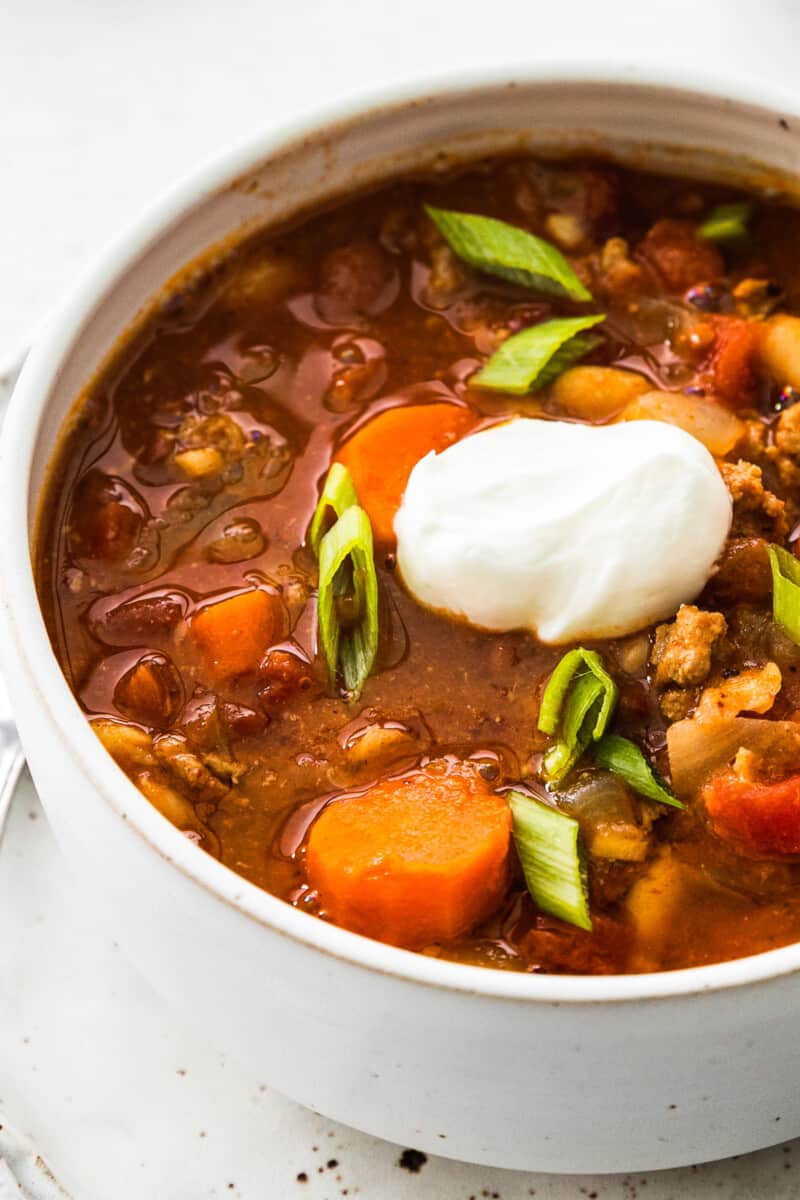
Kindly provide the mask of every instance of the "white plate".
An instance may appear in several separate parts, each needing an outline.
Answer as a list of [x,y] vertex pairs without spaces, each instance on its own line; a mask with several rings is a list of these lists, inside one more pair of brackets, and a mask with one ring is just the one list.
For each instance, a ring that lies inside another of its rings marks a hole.
[[[742,1199],[795,1200],[800,1192],[800,1142],[704,1167],[632,1176],[560,1177],[487,1169],[431,1157],[415,1175],[397,1165],[403,1149],[338,1126],[272,1092],[211,1049],[153,994],[121,955],[62,862],[27,774],[21,782],[0,860],[0,1107],[45,1157],[74,1200],[421,1200],[464,1200],[496,1194],[505,1200],[584,1200],[595,1192],[598,1200]],[[30,1145],[0,1130],[0,1152],[26,1189],[15,1193],[0,1175],[0,1200],[65,1200],[47,1177]]]

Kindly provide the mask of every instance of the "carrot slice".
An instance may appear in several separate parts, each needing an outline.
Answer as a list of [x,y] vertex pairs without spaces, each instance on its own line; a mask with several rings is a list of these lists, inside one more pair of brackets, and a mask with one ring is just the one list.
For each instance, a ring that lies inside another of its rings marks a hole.
[[511,817],[506,801],[492,792],[470,764],[438,762],[399,779],[378,782],[362,795],[346,797],[327,806],[312,827],[307,846],[306,868],[310,884],[317,890],[324,910],[337,924],[382,941],[407,947],[418,947],[464,934],[492,913],[502,901],[508,882],[508,858]]
[[341,448],[334,458],[348,469],[356,489],[361,506],[366,510],[371,522],[375,543],[382,546],[391,546],[394,541],[394,517],[400,505],[409,476],[415,464],[430,451],[439,452],[460,439],[475,426],[478,416],[466,408],[447,402],[424,405],[412,405],[393,408],[382,412],[355,433]]
[[742,849],[758,856],[769,855],[800,854],[800,775],[795,774],[778,783],[763,783],[740,779],[731,773],[725,773],[712,778],[703,789],[702,796],[708,817],[714,830],[720,838],[737,843]]
[[274,641],[279,629],[280,616],[278,598],[261,589],[252,589],[206,605],[190,621],[190,634],[199,653],[206,673],[210,680],[217,682],[257,669],[266,650]]

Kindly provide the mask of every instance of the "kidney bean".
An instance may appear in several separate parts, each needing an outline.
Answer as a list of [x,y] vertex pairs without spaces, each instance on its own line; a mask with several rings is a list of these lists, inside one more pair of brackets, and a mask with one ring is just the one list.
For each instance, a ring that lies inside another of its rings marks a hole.
[[70,548],[77,558],[117,561],[125,558],[139,539],[146,517],[143,504],[130,488],[119,479],[97,470],[90,470],[78,486],[72,510],[74,517],[69,529]]
[[194,694],[186,704],[181,715],[179,723],[180,727],[196,746],[206,752],[220,745],[224,739],[224,730],[221,718],[219,699],[214,692],[206,691]]
[[151,641],[155,638],[170,634],[184,616],[188,605],[187,599],[182,593],[165,591],[136,597],[119,604],[113,604],[115,597],[102,599],[92,607],[89,616],[90,625],[95,636],[109,645],[128,645]]
[[268,651],[260,667],[259,674],[262,682],[258,692],[259,701],[265,709],[277,707],[289,700],[300,690],[307,690],[313,682],[311,665],[297,654],[286,648],[274,648]]
[[714,603],[757,603],[765,600],[771,595],[772,581],[765,539],[759,537],[729,538],[718,561],[716,573],[710,579],[706,589],[709,597]]
[[724,274],[724,263],[720,252],[710,243],[699,238],[692,222],[680,220],[666,219],[655,222],[638,247],[637,255],[653,267],[669,291],[684,292],[693,285],[703,282],[714,282]]
[[220,708],[225,725],[233,737],[247,737],[257,735],[265,730],[270,721],[270,716],[243,705],[226,701],[221,703]]
[[374,315],[385,310],[395,299],[399,285],[397,273],[393,263],[377,242],[363,237],[333,250],[323,257],[320,269],[320,281],[317,296],[317,306],[323,318],[334,323],[355,315]]
[[179,726],[186,735],[201,751],[208,752],[225,745],[228,737],[243,738],[257,735],[265,731],[270,722],[270,716],[242,704],[221,700],[214,692],[197,692],[186,704],[180,717]]
[[114,702],[119,711],[132,718],[152,726],[165,727],[173,720],[182,705],[184,696],[181,678],[175,666],[165,655],[152,653],[143,656],[136,665],[119,680],[114,693]]

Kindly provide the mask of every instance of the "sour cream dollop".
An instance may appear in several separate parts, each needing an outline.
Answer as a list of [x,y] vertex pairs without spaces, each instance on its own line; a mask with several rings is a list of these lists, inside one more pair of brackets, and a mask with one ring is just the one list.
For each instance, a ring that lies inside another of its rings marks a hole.
[[516,419],[470,436],[439,454],[430,453],[413,467],[395,523],[398,568],[409,591],[424,605],[460,617],[475,626],[497,631],[527,628],[548,643],[624,635],[671,615],[703,589],[728,534],[732,513],[730,496],[711,455],[698,440],[675,426],[652,420],[599,427],[536,419]]

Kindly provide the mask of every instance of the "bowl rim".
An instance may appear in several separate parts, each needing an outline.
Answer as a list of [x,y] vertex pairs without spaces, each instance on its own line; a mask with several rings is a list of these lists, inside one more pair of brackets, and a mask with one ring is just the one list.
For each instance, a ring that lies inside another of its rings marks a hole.
[[529,1005],[615,1004],[661,1000],[762,984],[800,971],[800,943],[719,964],[639,975],[587,976],[537,975],[455,963],[387,945],[324,922],[257,887],[193,845],[147,801],[99,743],[68,686],[49,641],[35,589],[28,528],[30,467],[48,394],[66,356],[93,316],[97,302],[163,231],[199,203],[287,146],[308,136],[387,111],[474,91],[493,91],[515,86],[598,85],[620,90],[677,92],[733,107],[752,107],[776,118],[800,118],[800,96],[754,79],[744,80],[642,62],[609,63],[586,55],[565,60],[449,72],[355,94],[337,103],[313,107],[205,161],[168,190],[100,253],[56,312],[45,322],[24,366],[11,401],[0,440],[0,506],[8,515],[7,537],[0,540],[0,592],[7,628],[2,653],[7,678],[21,671],[64,749],[111,810],[156,853],[209,895],[277,935],[353,967],[397,979],[399,983]]

